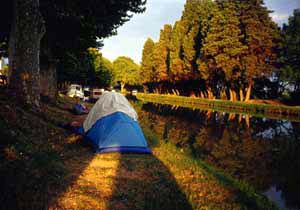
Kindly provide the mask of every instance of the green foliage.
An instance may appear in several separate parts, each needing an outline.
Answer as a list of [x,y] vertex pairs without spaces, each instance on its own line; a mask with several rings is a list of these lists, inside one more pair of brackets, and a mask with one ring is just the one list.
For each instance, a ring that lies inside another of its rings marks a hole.
[[182,42],[184,34],[184,26],[182,22],[181,21],[177,21],[174,26],[173,29],[170,46],[170,60],[171,58],[170,65],[171,73],[173,77],[174,80],[178,80],[183,79],[186,73],[184,68],[183,57],[183,51]]
[[242,58],[243,70],[249,83],[252,83],[253,78],[258,77],[262,75],[268,75],[272,71],[274,62],[276,59],[276,55],[274,50],[277,44],[279,37],[279,32],[278,27],[272,20],[270,16],[270,12],[264,5],[262,0],[250,0],[244,1],[235,1],[238,6],[239,12],[239,18],[241,27],[240,29],[242,32],[242,43],[248,48],[245,55]]
[[58,78],[60,82],[68,81],[85,85],[95,86],[99,87],[99,86],[103,87],[111,85],[112,79],[112,73],[113,69],[112,64],[108,59],[104,58],[97,48],[89,48],[83,55],[81,59],[77,59],[77,56],[69,52],[66,56],[65,61],[63,66],[59,66],[58,70],[59,70]]
[[107,58],[103,57],[99,50],[95,48],[89,48],[88,50],[93,68],[92,68],[94,72],[93,73],[95,78],[93,79],[96,81],[92,81],[92,84],[96,85],[94,86],[106,87],[111,85],[112,81],[112,76],[113,68],[112,64]]
[[[85,69],[87,72],[83,74],[92,74],[91,65],[86,50],[90,47],[98,48],[102,46],[102,39],[109,36],[116,34],[116,29],[130,19],[133,13],[140,13],[145,11],[146,0],[128,0],[100,1],[88,0],[84,1],[78,0],[39,0],[39,8],[42,16],[45,21],[46,33],[41,41],[41,64],[55,61],[58,65],[58,75],[60,82],[69,81],[76,81],[78,73]],[[7,54],[7,44],[9,40],[10,29],[14,14],[13,1],[9,0],[5,0],[1,2],[1,8],[5,8],[0,13],[0,23],[1,27],[0,36],[0,43],[6,43],[0,47],[0,51],[4,50]]]
[[[85,59],[80,59],[82,60],[77,59],[77,56],[70,52],[69,52],[64,55],[63,59],[65,59],[66,60],[62,63],[63,64],[58,66],[58,81],[61,82],[67,81],[74,82],[78,83],[78,82],[82,83],[87,80],[87,72],[85,68],[81,68],[86,65],[85,60]],[[85,58],[87,56],[83,57]]]
[[280,54],[280,60],[282,67],[281,66],[280,76],[282,80],[288,82],[294,86],[294,92],[300,92],[300,9],[296,9],[298,10],[294,10],[293,16],[289,17],[288,25],[284,25],[282,29],[282,48]]
[[[230,93],[234,101],[237,97],[235,92],[239,91],[239,100],[249,100],[254,79],[264,76],[269,76],[273,69],[279,40],[279,31],[277,26],[271,19],[270,12],[264,5],[262,0],[249,0],[243,1],[223,0],[187,0],[185,6],[181,19],[176,22],[173,27],[168,25],[161,31],[160,38],[153,48],[152,52],[154,67],[150,68],[144,68],[144,60],[142,63],[142,69],[147,69],[148,75],[152,72],[156,72],[156,77],[153,78],[147,77],[144,82],[151,82],[160,87],[161,81],[168,81],[173,83],[177,81],[195,80],[204,81],[205,84],[198,84],[205,97],[220,97],[221,94],[226,98],[225,88],[230,88]],[[148,53],[149,58],[151,53]]]
[[211,17],[214,12],[215,4],[210,0],[198,1],[200,0],[191,0],[186,3],[181,20],[184,27],[184,36],[182,40],[183,59],[185,71],[189,73],[189,78],[199,78],[198,64],[197,60],[199,60],[201,56],[201,49],[203,46],[204,39],[206,35],[208,28],[208,24]]
[[121,84],[121,86],[126,84],[133,85],[140,84],[141,79],[140,76],[140,68],[131,58],[123,56],[120,56],[122,57],[118,57],[114,62],[113,60],[113,82],[115,83],[120,82]]
[[96,69],[96,78],[99,83],[100,86],[104,87],[111,86],[113,77],[113,66],[109,59],[104,58],[106,57],[101,57],[101,61],[98,69]]
[[236,5],[229,1],[225,0],[226,1],[216,1],[218,7],[214,8],[213,16],[209,24],[209,30],[206,37],[205,37],[203,46],[201,50],[202,54],[201,58],[203,64],[209,72],[217,70],[224,72],[227,80],[231,80],[233,76],[234,69],[238,69],[242,68],[242,64],[240,61],[240,59],[248,48],[241,43],[241,31],[239,28],[240,23],[238,17],[235,15],[238,13]]
[[170,25],[165,25],[163,29],[162,29],[160,33],[160,37],[158,43],[155,44],[153,51],[154,67],[155,65],[156,75],[157,81],[167,81],[170,77],[170,43],[172,31],[172,26]]
[[142,82],[147,82],[154,81],[155,75],[155,70],[153,58],[153,53],[154,45],[155,45],[152,39],[148,38],[145,43],[144,46],[142,54],[141,71]]

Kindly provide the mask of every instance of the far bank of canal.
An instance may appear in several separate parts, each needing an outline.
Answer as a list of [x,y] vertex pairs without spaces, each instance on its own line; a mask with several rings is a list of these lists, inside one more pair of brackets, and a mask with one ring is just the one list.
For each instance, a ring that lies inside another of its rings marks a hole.
[[271,119],[260,115],[260,117],[252,117],[246,114],[222,111],[213,111],[205,109],[194,109],[183,107],[176,105],[165,105],[157,103],[147,103],[138,101],[135,105],[139,113],[139,117],[142,127],[150,128],[153,133],[159,137],[160,141],[171,143],[186,153],[192,156],[196,160],[203,160],[207,163],[223,171],[228,175],[248,183],[258,191],[266,195],[269,199],[273,201],[280,207],[284,209],[300,209],[300,124],[297,120]]

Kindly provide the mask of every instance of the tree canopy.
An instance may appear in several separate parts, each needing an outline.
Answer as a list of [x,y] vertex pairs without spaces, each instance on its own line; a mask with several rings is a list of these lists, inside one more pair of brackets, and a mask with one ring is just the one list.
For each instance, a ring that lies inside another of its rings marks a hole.
[[145,82],[154,81],[155,68],[154,65],[153,61],[153,57],[154,41],[150,38],[148,38],[145,43],[143,49],[141,67],[141,72],[142,82],[147,83]]
[[113,77],[114,83],[116,83],[120,82],[121,86],[121,91],[124,91],[125,84],[134,85],[140,84],[141,79],[140,74],[140,68],[131,58],[123,56],[119,57],[113,61]]
[[[254,79],[267,76],[272,72],[276,58],[276,50],[278,46],[279,38],[279,28],[271,19],[270,12],[265,6],[263,0],[248,0],[244,1],[222,0],[187,0],[180,20],[176,21],[175,26],[167,25],[161,30],[160,39],[155,43],[153,49],[149,51],[149,39],[145,44],[143,52],[143,59],[141,68],[143,75],[150,75],[150,71],[155,74],[151,77],[146,77],[149,83],[156,83],[160,87],[162,81],[170,82],[174,85],[181,81],[185,81],[198,80],[199,95],[210,97],[220,97],[225,93],[231,100],[249,100]],[[152,55],[152,60],[145,61]]]
[[283,26],[282,31],[282,47],[280,53],[280,58],[281,68],[280,75],[281,79],[287,82],[293,86],[293,92],[298,94],[298,98],[300,94],[300,36],[300,9],[296,9],[298,10],[294,10],[293,15],[289,18],[288,23]]
[[[44,33],[40,33],[41,42],[35,38],[31,37],[38,45],[34,44],[40,55],[41,64],[48,65],[53,64],[57,65],[59,74],[65,71],[73,72],[75,67],[77,71],[84,69],[84,65],[89,65],[83,62],[89,59],[83,59],[87,56],[86,51],[89,47],[94,47],[99,48],[101,45],[101,39],[116,33],[116,29],[124,23],[129,20],[133,13],[139,13],[145,10],[145,0],[130,0],[126,1],[118,0],[99,1],[89,0],[85,1],[77,0],[31,0],[26,3],[28,10],[24,9],[25,4],[20,0],[6,0],[1,3],[1,7],[6,9],[0,13],[0,25],[2,26],[0,35],[1,51],[10,52],[10,63],[14,63],[16,52],[23,56],[18,48],[21,38],[16,35],[23,34],[23,40],[29,40],[25,37],[32,35],[22,31],[25,25],[32,27],[31,31],[43,29]],[[30,70],[27,67],[28,80],[34,81],[31,76],[31,72],[36,72],[37,77],[34,79],[38,81],[38,76],[39,68],[33,67],[37,70]],[[24,15],[30,17],[36,16],[39,22],[35,25],[28,22]],[[19,76],[21,70],[12,74],[11,78],[23,78]],[[30,60],[39,62],[37,53]],[[36,83],[34,89],[39,90],[38,83]],[[16,94],[22,97],[22,95],[30,95],[29,92],[25,94]],[[29,88],[30,84],[20,82]],[[26,90],[22,86],[16,88]],[[38,91],[30,93],[37,95]],[[18,64],[19,60],[15,60],[18,67]],[[11,69],[15,70],[17,68],[13,67]],[[26,100],[29,104],[31,100]],[[30,8],[36,8],[31,11]],[[81,62],[73,62],[76,60]],[[37,96],[35,100],[39,100]],[[20,20],[24,22],[17,22]],[[24,62],[23,64],[19,66],[24,66]]]

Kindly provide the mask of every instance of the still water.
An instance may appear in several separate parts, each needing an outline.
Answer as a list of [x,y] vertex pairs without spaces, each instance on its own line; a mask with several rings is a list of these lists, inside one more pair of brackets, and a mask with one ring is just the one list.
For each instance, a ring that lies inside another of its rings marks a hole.
[[140,119],[147,119],[147,124],[162,140],[171,142],[190,153],[196,158],[200,158],[238,179],[245,180],[276,203],[280,207],[284,209],[300,209],[300,123],[283,120],[275,120],[264,118],[257,118],[246,115],[233,114],[218,112],[197,110],[172,106],[147,103],[138,111]]

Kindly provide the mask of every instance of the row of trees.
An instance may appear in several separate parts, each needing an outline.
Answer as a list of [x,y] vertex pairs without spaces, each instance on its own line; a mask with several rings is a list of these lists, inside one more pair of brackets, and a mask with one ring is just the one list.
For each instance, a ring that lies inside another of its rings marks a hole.
[[88,0],[84,1],[78,0],[5,0],[1,2],[0,25],[1,25],[0,38],[0,51],[9,55],[9,78],[11,91],[17,98],[19,102],[39,107],[40,95],[42,91],[41,83],[50,98],[55,98],[56,92],[56,81],[57,77],[56,72],[64,77],[64,71],[69,71],[76,65],[76,70],[85,68],[88,64],[89,54],[86,50],[90,47],[100,47],[102,38],[115,34],[117,28],[125,22],[129,20],[133,13],[139,13],[144,11],[146,0],[114,0],[100,1]]
[[120,86],[122,92],[124,91],[125,85],[141,85],[140,66],[134,62],[131,58],[123,56],[117,57],[112,63],[109,59],[105,58],[97,48],[88,48],[88,49],[84,58],[80,60],[75,59],[70,59],[70,62],[63,72],[61,72],[57,75],[59,76],[58,81],[61,83],[67,82],[71,82],[80,84],[85,85],[99,87]]
[[[231,100],[249,101],[252,88],[255,80],[261,77],[270,77],[275,68],[279,66],[278,56],[289,44],[281,42],[285,36],[281,36],[279,27],[273,22],[270,16],[270,12],[264,5],[263,0],[187,0],[181,19],[176,22],[174,26],[166,25],[160,32],[160,38],[156,43],[150,38],[145,42],[142,57],[141,73],[145,83],[155,91],[162,92],[170,92],[172,88],[183,81],[194,81],[195,86],[186,94],[190,95],[192,91],[197,92],[200,96],[210,98],[228,98]],[[297,35],[291,33],[287,36],[293,36],[288,41],[299,46],[299,31]],[[294,31],[297,24],[290,24],[285,26],[282,32]],[[295,61],[295,66],[291,67],[294,71],[296,68],[299,72],[299,62]],[[299,11],[295,11],[294,17],[291,17],[290,22],[294,19],[299,16]],[[294,60],[300,52],[293,52],[292,52]],[[287,58],[286,62],[280,64],[283,66],[289,62]],[[185,85],[182,89],[188,89]],[[296,42],[294,36],[297,36]],[[287,55],[281,55],[286,58]]]

